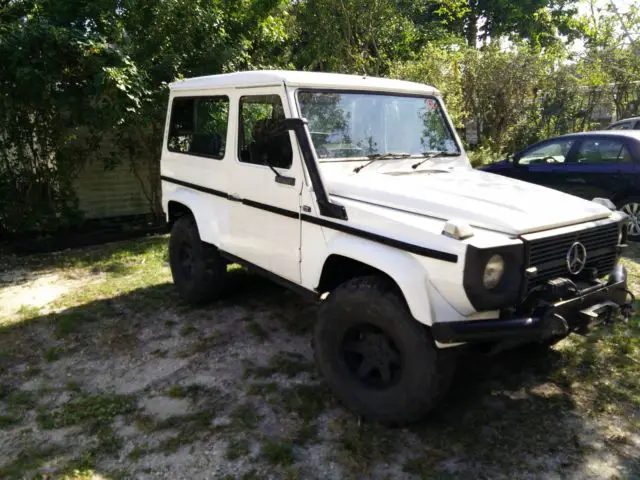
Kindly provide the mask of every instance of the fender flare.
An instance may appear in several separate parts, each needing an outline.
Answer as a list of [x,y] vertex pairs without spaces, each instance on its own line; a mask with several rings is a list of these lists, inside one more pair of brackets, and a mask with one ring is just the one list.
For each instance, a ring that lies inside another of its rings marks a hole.
[[216,246],[220,246],[220,234],[217,222],[207,221],[207,217],[203,203],[202,194],[189,189],[178,186],[168,194],[164,196],[166,202],[165,209],[168,220],[169,210],[169,203],[174,202],[180,204],[189,209],[194,217],[201,239]]
[[378,244],[364,239],[345,235],[335,235],[328,245],[327,255],[323,258],[317,267],[316,286],[320,281],[326,261],[332,255],[339,255],[362,263],[378,270],[390,277],[399,287],[413,317],[421,323],[430,326],[433,322],[433,315],[429,295],[430,291],[428,276],[424,268],[412,254],[390,247],[382,247]]

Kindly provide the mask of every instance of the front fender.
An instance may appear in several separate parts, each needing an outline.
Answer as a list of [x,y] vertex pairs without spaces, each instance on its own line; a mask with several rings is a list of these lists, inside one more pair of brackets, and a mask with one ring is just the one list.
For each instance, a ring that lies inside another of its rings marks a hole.
[[[338,255],[355,260],[381,271],[394,280],[399,287],[405,299],[412,316],[421,323],[430,326],[434,322],[436,313],[447,315],[456,319],[459,315],[433,288],[429,281],[428,273],[413,254],[354,236],[338,234],[329,241],[326,259],[333,255]],[[320,280],[325,259],[317,265],[317,285]],[[432,302],[432,292],[436,294],[434,299],[437,305]]]

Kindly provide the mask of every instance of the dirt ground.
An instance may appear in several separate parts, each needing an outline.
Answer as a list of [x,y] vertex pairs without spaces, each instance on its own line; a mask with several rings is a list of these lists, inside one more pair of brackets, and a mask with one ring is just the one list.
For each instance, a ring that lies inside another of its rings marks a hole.
[[[640,321],[603,329],[588,338],[573,336],[545,353],[524,348],[491,358],[462,355],[453,388],[440,409],[419,425],[397,430],[362,421],[336,403],[317,374],[311,358],[310,332],[317,306],[240,269],[229,270],[229,295],[203,308],[186,307],[174,293],[166,260],[166,237],[158,237],[30,258],[5,257],[0,262],[0,478],[135,479],[217,479],[468,478],[517,479],[521,478],[618,479],[640,478]],[[638,293],[639,270],[634,249],[625,261],[633,276],[633,289]]]

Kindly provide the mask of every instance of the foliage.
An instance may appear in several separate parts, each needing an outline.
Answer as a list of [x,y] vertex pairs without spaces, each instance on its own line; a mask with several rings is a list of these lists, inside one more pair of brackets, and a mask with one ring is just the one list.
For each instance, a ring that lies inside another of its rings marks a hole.
[[[597,112],[611,110],[618,118],[640,114],[640,10],[636,5],[621,13],[610,7],[584,16],[576,15],[577,0],[490,1],[486,0],[165,0],[156,3],[145,0],[24,0],[3,3],[0,9],[0,205],[0,233],[45,231],[75,224],[81,219],[72,181],[87,162],[101,162],[106,169],[124,161],[138,179],[152,212],[161,216],[159,166],[169,83],[179,78],[257,68],[290,68],[387,76],[433,84],[441,90],[458,129],[477,124],[480,149],[473,161],[513,151],[543,137],[597,126]],[[581,39],[583,47],[575,49],[572,40]]]

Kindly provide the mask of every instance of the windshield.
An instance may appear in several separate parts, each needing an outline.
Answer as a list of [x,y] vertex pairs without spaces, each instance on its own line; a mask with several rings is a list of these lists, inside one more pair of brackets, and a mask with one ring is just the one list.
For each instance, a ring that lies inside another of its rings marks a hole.
[[439,102],[433,97],[422,97],[365,92],[360,93],[331,91],[305,91],[298,92],[298,100],[302,116],[307,119],[315,149],[320,159],[347,159],[376,155],[399,154],[422,155],[428,152],[442,152],[446,154],[459,154],[460,151],[449,128]]

